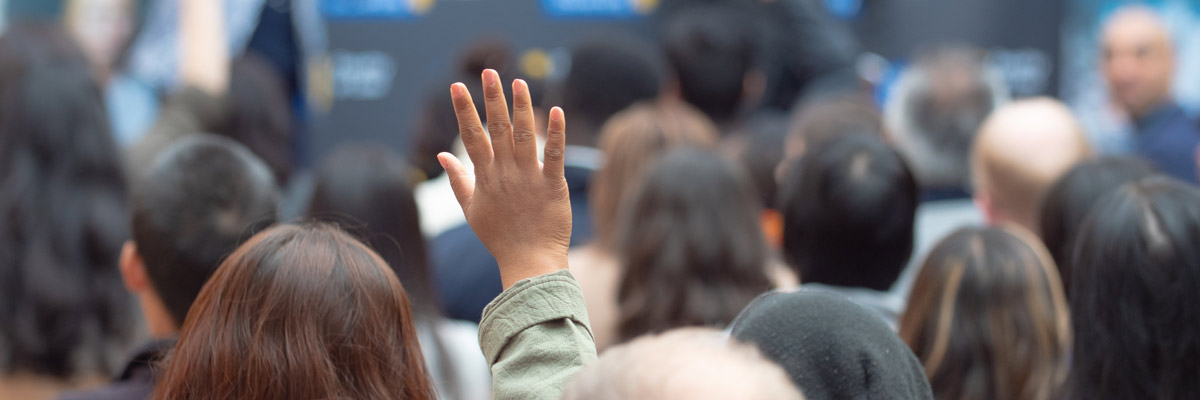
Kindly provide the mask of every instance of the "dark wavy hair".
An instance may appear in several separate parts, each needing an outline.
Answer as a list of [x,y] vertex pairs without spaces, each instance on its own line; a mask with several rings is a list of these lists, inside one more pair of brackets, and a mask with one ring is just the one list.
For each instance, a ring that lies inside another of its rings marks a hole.
[[618,287],[619,322],[618,335],[623,342],[638,336],[684,326],[723,327],[732,321],[740,310],[772,286],[766,274],[767,246],[758,222],[760,206],[749,177],[735,165],[710,150],[680,148],[668,152],[655,167],[651,169],[622,205],[617,248],[623,274]]
[[154,394],[155,399],[431,399],[435,394],[424,364],[406,292],[383,260],[367,247],[330,224],[278,225],[251,238],[222,264],[204,288],[184,323],[177,345],[168,359]]
[[931,252],[915,281],[906,312],[900,320],[899,334],[922,361],[936,397],[940,399],[1015,399],[1042,400],[1057,399],[1067,374],[1067,359],[1072,337],[1067,303],[1052,260],[1037,238],[1022,230],[968,227],[959,229],[941,241]]
[[1159,399],[1194,398],[1200,393],[1200,305],[1200,210],[1200,189],[1165,178],[1150,178],[1128,184],[1102,198],[1085,218],[1072,260],[1074,269],[1069,297],[1076,337],[1067,387],[1068,399]]
[[138,325],[133,301],[124,289],[117,265],[120,250],[128,235],[125,183],[99,89],[82,54],[55,25],[18,25],[0,37],[0,152],[0,356],[0,374],[22,372],[65,378],[86,374],[107,373],[122,360]]
[[1072,267],[1069,261],[1081,226],[1090,209],[1106,194],[1116,190],[1123,184],[1133,182],[1157,173],[1155,167],[1147,160],[1130,156],[1106,156],[1081,162],[1064,174],[1047,192],[1042,204],[1040,214],[1040,235],[1058,267],[1065,289],[1069,293]]

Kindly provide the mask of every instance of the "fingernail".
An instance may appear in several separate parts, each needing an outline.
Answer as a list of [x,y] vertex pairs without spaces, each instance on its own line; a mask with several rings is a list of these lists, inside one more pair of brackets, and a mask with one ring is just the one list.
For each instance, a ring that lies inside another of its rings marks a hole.
[[527,88],[527,84],[523,79],[518,79],[514,81],[513,87],[513,91],[514,95],[521,94],[522,95],[526,93]]
[[466,90],[465,85],[460,82],[457,82],[451,85],[451,92],[453,97],[460,97],[464,95]]
[[483,75],[484,80],[485,84],[491,87],[499,84],[499,80],[498,73],[493,69],[485,69]]
[[550,115],[551,120],[555,122],[561,121],[562,120],[563,112],[561,108],[556,106],[552,108]]
[[443,169],[447,169],[446,158],[447,153],[443,152],[438,154],[436,158]]

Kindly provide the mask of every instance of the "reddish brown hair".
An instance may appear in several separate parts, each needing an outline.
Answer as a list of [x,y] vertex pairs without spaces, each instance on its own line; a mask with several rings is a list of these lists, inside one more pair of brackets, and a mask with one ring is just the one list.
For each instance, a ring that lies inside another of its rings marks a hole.
[[702,147],[715,147],[720,133],[710,120],[700,112],[681,102],[668,102],[640,103],[630,107],[613,116],[601,129],[598,147],[607,156],[605,166],[595,173],[589,197],[596,242],[604,249],[611,251],[617,238],[616,225],[619,206],[628,192],[635,187],[640,177],[652,162],[670,149],[687,146]]
[[223,263],[203,289],[184,322],[179,340],[154,393],[154,399],[331,399],[335,398],[376,399],[429,399],[435,397],[418,342],[407,295],[387,264],[364,245],[331,225],[309,224],[276,226],[251,238]]

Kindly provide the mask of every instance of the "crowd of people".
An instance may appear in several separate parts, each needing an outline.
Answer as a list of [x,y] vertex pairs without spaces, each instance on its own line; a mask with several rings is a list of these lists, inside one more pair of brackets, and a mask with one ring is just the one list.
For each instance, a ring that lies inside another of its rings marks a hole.
[[[1116,104],[1133,120],[1133,146],[1126,155],[1096,152],[1070,109],[1051,97],[1012,99],[979,51],[965,46],[940,46],[919,54],[882,105],[852,75],[847,36],[801,1],[664,1],[657,44],[617,35],[581,42],[571,50],[571,68],[558,83],[523,78],[502,44],[483,42],[468,49],[448,85],[429,96],[408,156],[365,142],[333,149],[310,171],[292,168],[287,78],[252,53],[236,58],[222,39],[221,1],[179,1],[180,89],[167,93],[155,120],[125,146],[114,132],[100,78],[120,75],[80,48],[78,36],[51,22],[13,23],[0,38],[0,399],[813,399],[1180,399],[1200,397],[1200,308],[1189,305],[1200,298],[1200,125],[1172,102],[1173,47],[1158,15],[1139,6],[1115,11],[1101,33],[1105,50],[1098,56]],[[789,36],[822,41],[823,45],[797,45]]]

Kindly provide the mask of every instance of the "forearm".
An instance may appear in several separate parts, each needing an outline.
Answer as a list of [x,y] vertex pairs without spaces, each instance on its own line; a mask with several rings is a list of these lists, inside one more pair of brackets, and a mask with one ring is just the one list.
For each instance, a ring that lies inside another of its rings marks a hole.
[[229,83],[230,53],[224,25],[223,0],[178,0],[180,4],[180,49],[181,53],[180,72],[181,81],[184,85],[195,87],[213,96],[220,97],[227,93]]
[[493,375],[493,394],[495,399],[558,399],[574,374],[596,358],[596,351],[581,289],[569,272],[564,270],[518,282],[486,307],[480,329],[480,343]]

